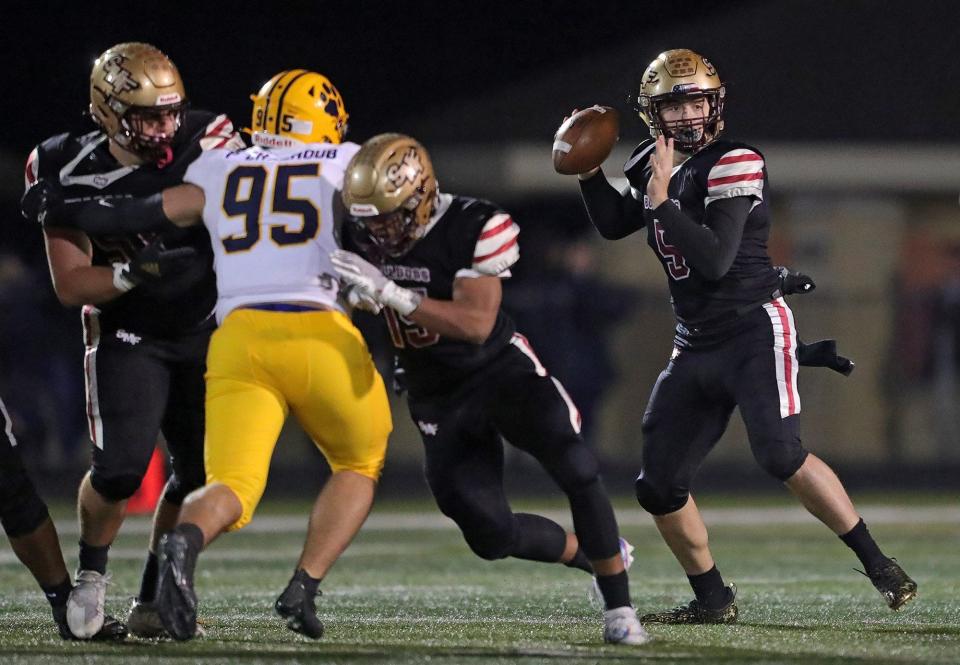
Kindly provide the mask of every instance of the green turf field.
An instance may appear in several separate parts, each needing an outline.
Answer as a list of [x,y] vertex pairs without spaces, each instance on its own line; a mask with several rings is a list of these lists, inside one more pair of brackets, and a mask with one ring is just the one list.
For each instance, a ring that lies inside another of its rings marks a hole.
[[[711,542],[723,574],[739,586],[740,624],[730,627],[650,627],[656,642],[641,648],[603,646],[599,611],[587,601],[588,576],[559,566],[514,561],[484,562],[472,556],[456,531],[426,504],[379,504],[364,532],[324,582],[319,605],[328,634],[318,643],[289,632],[272,612],[273,601],[286,582],[299,551],[306,509],[269,503],[248,530],[225,536],[200,558],[197,586],[207,637],[186,643],[128,640],[124,645],[65,643],[56,638],[48,608],[26,570],[16,562],[4,540],[0,548],[0,658],[3,663],[191,663],[323,662],[328,663],[522,663],[623,661],[661,663],[960,663],[960,511],[953,502],[913,500],[910,509],[895,499],[860,506],[885,552],[897,557],[920,585],[919,597],[901,613],[890,612],[866,579],[851,569],[858,563],[841,542],[795,507],[779,501],[726,502],[703,497],[700,502],[712,527]],[[686,602],[691,597],[686,581],[649,521],[630,500],[616,502],[625,535],[638,547],[631,577],[634,602],[642,612]],[[137,588],[146,523],[141,517],[128,522],[111,555],[114,583],[109,590],[107,610],[121,615]],[[74,564],[76,532],[68,513],[57,518],[70,565]],[[546,509],[562,518],[555,504]]]

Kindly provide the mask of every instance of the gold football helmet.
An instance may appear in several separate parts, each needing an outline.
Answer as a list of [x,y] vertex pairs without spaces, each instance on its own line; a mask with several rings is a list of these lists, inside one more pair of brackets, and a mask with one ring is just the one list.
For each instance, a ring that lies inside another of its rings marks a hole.
[[346,133],[348,116],[341,95],[329,79],[318,73],[301,69],[279,72],[263,85],[256,95],[251,95],[253,106],[250,132],[254,144],[266,147],[287,147],[303,143],[340,143]]
[[[636,102],[636,109],[640,117],[650,128],[651,135],[655,138],[661,135],[673,139],[678,149],[689,152],[697,150],[717,139],[724,128],[723,113],[726,92],[715,67],[704,57],[688,49],[675,49],[662,52],[646,69]],[[667,103],[698,97],[704,97],[710,106],[707,117],[680,120],[668,123],[663,120],[660,109]]]
[[106,51],[95,60],[90,77],[90,115],[108,137],[146,161],[164,161],[172,156],[171,143],[180,126],[187,99],[182,79],[174,63],[157,48],[149,44],[132,42],[117,44]]
[[438,194],[438,185],[429,155],[424,147],[413,138],[400,134],[389,133],[377,135],[365,142],[349,163],[344,174],[342,200],[347,210],[351,228],[361,233],[355,235],[360,242],[370,241],[388,255],[396,257],[405,254],[423,235],[435,208]]

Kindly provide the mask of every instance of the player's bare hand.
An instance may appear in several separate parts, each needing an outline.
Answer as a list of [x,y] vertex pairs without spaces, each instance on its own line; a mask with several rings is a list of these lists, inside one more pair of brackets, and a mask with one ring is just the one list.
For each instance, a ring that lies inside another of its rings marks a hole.
[[666,139],[661,135],[657,138],[655,151],[650,157],[651,174],[647,187],[647,194],[650,200],[650,204],[654,209],[668,199],[668,188],[673,168],[674,142],[672,138]]

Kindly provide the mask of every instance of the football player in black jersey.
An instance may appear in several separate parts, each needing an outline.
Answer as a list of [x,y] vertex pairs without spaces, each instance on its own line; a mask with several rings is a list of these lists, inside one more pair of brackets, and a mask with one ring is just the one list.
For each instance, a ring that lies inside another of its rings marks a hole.
[[[144,636],[158,635],[160,625],[152,604],[157,572],[156,545],[160,535],[174,526],[184,496],[204,483],[203,440],[205,352],[214,324],[212,314],[216,296],[211,249],[202,227],[159,238],[143,233],[90,236],[74,229],[44,226],[45,242],[54,287],[62,304],[83,307],[88,422],[93,445],[92,465],[80,487],[78,501],[81,536],[76,589],[70,595],[67,616],[72,633],[84,639],[96,634],[103,624],[108,551],[124,519],[126,500],[138,489],[161,430],[171,456],[172,473],[154,518],[154,528],[140,591],[129,620],[132,633]],[[49,138],[32,151],[27,162],[23,213],[41,223],[45,179],[56,183],[68,199],[99,196],[109,206],[111,197],[144,196],[180,182],[188,165],[205,149],[243,146],[228,117],[188,108],[183,82],[174,64],[155,47],[140,43],[122,43],[108,49],[95,61],[91,75],[89,112],[99,129],[85,134],[61,134]]]
[[[14,435],[12,420],[4,404],[0,401],[0,484],[0,523],[9,539],[11,547],[18,558],[31,572],[50,604],[59,635],[64,639],[75,639],[67,624],[67,603],[69,594],[73,587],[65,564],[56,529],[45,503],[38,494],[22,463],[18,450],[18,442]],[[106,617],[101,629],[94,635],[94,639],[114,640],[126,637],[126,626],[111,617]]]
[[770,224],[767,173],[762,154],[750,145],[721,139],[726,91],[712,63],[686,48],[661,53],[646,70],[637,100],[640,117],[649,125],[653,139],[640,144],[623,167],[631,188],[623,194],[609,184],[599,168],[578,176],[589,217],[605,239],[618,239],[645,228],[647,240],[666,272],[677,322],[672,358],[655,385],[643,419],[643,468],[635,484],[638,501],[650,513],[687,575],[697,598],[686,606],[640,618],[644,621],[672,623],[729,623],[736,620],[735,586],[725,586],[708,547],[706,528],[689,490],[698,467],[723,433],[735,406],[739,407],[756,461],[769,473],[784,482],[810,512],[836,533],[855,553],[890,607],[897,610],[916,595],[916,585],[895,561],[881,553],[833,470],[802,447],[798,427],[800,400],[797,385],[797,364],[826,365],[848,374],[851,366],[824,343],[807,346],[799,342],[791,310],[783,299],[781,275],[771,264],[766,245]]
[[[649,640],[631,605],[625,564],[627,544],[619,538],[615,516],[599,476],[597,460],[580,435],[580,415],[561,384],[548,374],[531,347],[501,308],[501,283],[519,257],[518,228],[509,215],[492,203],[462,196],[439,193],[428,153],[417,141],[399,134],[383,134],[368,140],[350,162],[344,175],[343,201],[348,212],[343,245],[365,255],[366,259],[344,248],[331,256],[344,285],[380,305],[406,379],[410,414],[421,433],[426,453],[426,478],[441,511],[456,522],[473,552],[487,561],[510,557],[565,564],[594,574],[604,602],[604,638],[607,642],[637,645]],[[512,512],[504,492],[502,438],[534,456],[566,493],[569,498],[576,535],[543,516]]]

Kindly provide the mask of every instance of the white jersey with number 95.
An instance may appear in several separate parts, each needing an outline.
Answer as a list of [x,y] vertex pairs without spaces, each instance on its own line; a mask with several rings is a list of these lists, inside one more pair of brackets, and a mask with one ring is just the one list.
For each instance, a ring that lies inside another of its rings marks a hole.
[[323,143],[276,149],[253,147],[238,151],[218,150],[207,151],[189,166],[183,181],[203,188],[205,199],[203,217],[215,255],[218,296],[216,315],[220,323],[233,308],[255,303],[298,302],[317,303],[338,309],[336,275],[328,256],[337,246],[334,234],[333,204],[342,184],[344,169],[360,146],[349,142],[336,145]]

